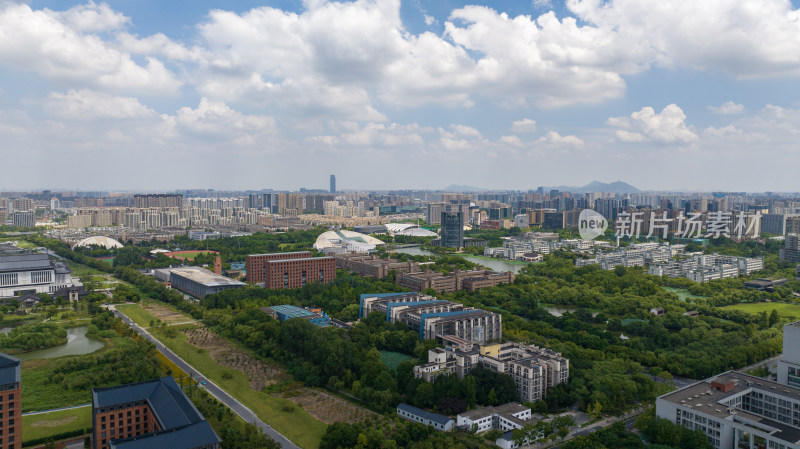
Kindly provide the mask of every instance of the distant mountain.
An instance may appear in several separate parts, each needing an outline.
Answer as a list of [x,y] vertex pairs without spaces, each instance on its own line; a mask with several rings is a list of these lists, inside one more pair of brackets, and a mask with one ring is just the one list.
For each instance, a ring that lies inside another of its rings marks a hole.
[[617,181],[609,183],[600,182],[595,180],[586,185],[580,187],[572,186],[562,186],[546,187],[545,191],[556,189],[561,191],[577,193],[596,192],[623,193],[636,193],[641,191],[632,185],[631,185],[621,181]]
[[488,189],[483,189],[470,186],[456,185],[450,185],[441,191],[448,192],[454,192],[458,193],[465,192],[483,192]]

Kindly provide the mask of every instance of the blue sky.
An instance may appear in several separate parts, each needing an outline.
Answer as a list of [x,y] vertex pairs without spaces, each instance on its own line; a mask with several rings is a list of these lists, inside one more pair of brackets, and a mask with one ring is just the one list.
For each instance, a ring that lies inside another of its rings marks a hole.
[[633,0],[503,1],[466,2],[417,0],[176,2],[133,0],[92,2],[0,1],[0,156],[12,166],[0,180],[0,190],[45,188],[165,190],[179,188],[259,189],[324,188],[332,172],[343,189],[443,188],[451,183],[501,189],[623,180],[643,189],[664,190],[800,191],[796,173],[800,163],[800,15],[797,2],[770,0],[726,0],[703,2]]

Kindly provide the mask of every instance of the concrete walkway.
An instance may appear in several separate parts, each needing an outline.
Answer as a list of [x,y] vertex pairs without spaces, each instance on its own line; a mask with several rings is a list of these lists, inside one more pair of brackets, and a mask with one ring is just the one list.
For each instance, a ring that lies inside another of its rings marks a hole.
[[22,413],[22,416],[26,416],[42,414],[55,412],[68,410],[82,408],[91,406],[91,402],[86,404],[84,404],[73,406],[60,408],[48,410],[41,411],[37,411]]

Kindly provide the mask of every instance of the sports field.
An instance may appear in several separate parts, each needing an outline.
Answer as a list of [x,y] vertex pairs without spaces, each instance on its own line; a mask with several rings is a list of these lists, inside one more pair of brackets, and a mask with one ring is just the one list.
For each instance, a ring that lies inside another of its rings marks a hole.
[[216,254],[216,251],[204,250],[198,250],[196,251],[180,251],[165,253],[166,256],[178,259],[189,260],[193,260],[199,255],[207,253],[212,253]]

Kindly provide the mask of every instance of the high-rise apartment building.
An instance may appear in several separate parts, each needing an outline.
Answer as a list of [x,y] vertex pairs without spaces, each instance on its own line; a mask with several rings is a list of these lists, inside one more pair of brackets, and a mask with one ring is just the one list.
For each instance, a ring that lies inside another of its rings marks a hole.
[[800,216],[790,216],[786,217],[785,224],[785,234],[795,234],[800,235]]
[[3,408],[0,412],[0,448],[5,449],[21,449],[22,445],[21,423],[22,419],[21,414],[22,410],[21,403],[21,364],[20,360],[0,352],[0,404]]
[[30,211],[15,211],[12,215],[12,222],[13,226],[17,227],[26,228],[35,228],[35,223],[34,212]]
[[183,196],[179,194],[138,194],[134,196],[134,207],[139,208],[179,207],[182,207],[183,201]]
[[441,212],[441,224],[442,228],[441,233],[441,247],[462,248],[464,244],[464,216],[462,212]]
[[330,177],[330,192],[331,194],[335,194],[336,192],[336,178],[334,174],[331,174]]
[[446,203],[429,203],[427,206],[426,222],[430,225],[436,225],[441,224],[441,214],[445,211]]
[[14,211],[31,211],[36,210],[32,199],[26,198],[17,198],[12,200],[12,207]]

